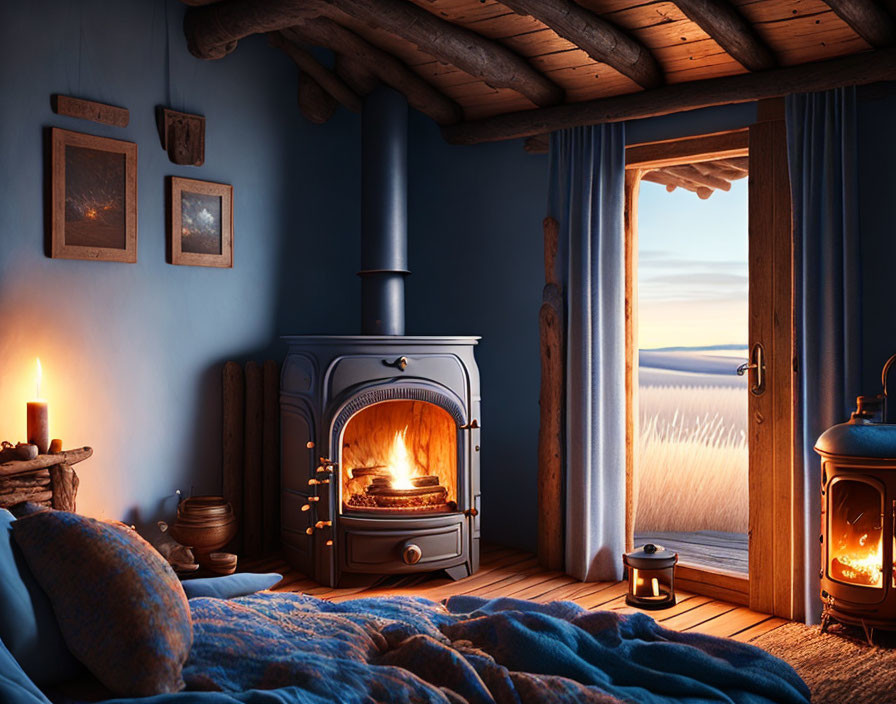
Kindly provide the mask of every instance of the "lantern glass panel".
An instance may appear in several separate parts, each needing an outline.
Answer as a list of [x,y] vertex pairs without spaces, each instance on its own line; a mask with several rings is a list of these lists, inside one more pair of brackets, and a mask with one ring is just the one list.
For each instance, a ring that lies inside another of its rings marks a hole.
[[641,604],[649,605],[654,604],[663,604],[673,599],[673,567],[658,569],[644,569],[630,568],[629,585],[629,594],[631,601]]

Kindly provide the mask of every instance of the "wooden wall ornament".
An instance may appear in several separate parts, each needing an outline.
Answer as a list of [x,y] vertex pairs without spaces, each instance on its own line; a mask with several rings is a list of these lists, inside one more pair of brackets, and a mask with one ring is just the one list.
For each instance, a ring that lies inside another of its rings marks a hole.
[[137,144],[54,128],[50,128],[50,194],[49,257],[58,258],[135,263],[137,259]]
[[52,109],[57,114],[125,128],[129,122],[129,109],[65,95],[55,94],[51,96]]
[[179,112],[160,106],[157,110],[157,124],[159,131],[162,148],[167,152],[171,162],[181,165],[201,166],[204,162],[205,142],[205,116]]
[[555,219],[548,217],[543,220],[546,282],[543,291],[543,302],[539,314],[541,361],[540,421],[538,447],[538,559],[541,566],[552,571],[562,569],[564,560],[564,538],[565,512],[563,492],[563,414],[565,402],[565,322],[562,287],[558,262],[559,225]]

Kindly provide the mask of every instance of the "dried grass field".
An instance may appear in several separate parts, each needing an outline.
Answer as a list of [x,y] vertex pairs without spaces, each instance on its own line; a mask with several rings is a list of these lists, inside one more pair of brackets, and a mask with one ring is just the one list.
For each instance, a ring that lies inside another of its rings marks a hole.
[[639,388],[639,453],[636,472],[637,496],[635,529],[639,532],[710,530],[743,533],[748,531],[748,449],[746,436],[747,412],[747,393],[741,378],[711,374],[688,372],[677,374],[665,367],[661,379],[679,383],[643,384],[644,377],[651,378],[651,370],[642,368],[642,384]]

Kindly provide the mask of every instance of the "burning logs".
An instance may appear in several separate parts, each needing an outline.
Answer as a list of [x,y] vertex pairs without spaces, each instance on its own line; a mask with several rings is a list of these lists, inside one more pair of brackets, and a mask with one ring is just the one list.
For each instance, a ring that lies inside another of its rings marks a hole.
[[389,469],[382,467],[369,467],[352,469],[352,478],[371,477],[371,482],[362,493],[353,493],[346,504],[350,508],[367,510],[376,509],[429,512],[450,512],[456,510],[456,504],[447,500],[448,490],[439,484],[439,479],[435,474],[410,478],[411,488],[395,488]]

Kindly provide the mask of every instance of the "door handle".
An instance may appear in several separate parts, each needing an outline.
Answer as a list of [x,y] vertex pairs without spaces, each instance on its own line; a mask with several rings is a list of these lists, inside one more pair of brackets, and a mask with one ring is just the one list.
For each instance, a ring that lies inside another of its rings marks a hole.
[[737,367],[736,372],[741,377],[750,370],[753,370],[753,383],[750,388],[751,393],[757,396],[762,395],[765,391],[766,368],[764,348],[761,343],[755,343],[751,350],[751,359]]

